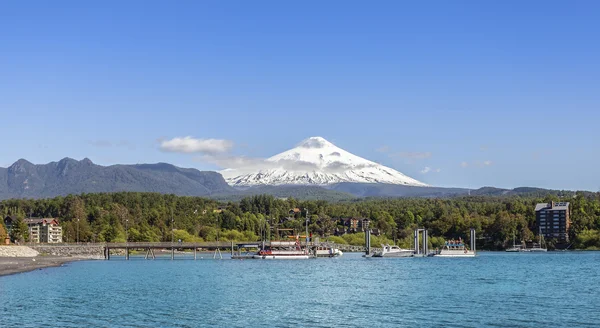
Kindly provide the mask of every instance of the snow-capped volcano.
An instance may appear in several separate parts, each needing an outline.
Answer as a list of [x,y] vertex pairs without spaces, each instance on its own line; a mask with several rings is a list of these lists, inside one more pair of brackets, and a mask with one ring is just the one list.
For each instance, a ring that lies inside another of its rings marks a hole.
[[395,170],[365,159],[350,153],[338,147],[321,137],[311,137],[300,143],[297,147],[274,156],[263,161],[259,166],[260,168],[250,173],[239,174],[244,171],[248,172],[253,170],[235,169],[228,169],[221,172],[230,185],[235,186],[282,185],[325,185],[345,182],[362,183],[380,183],[416,186],[428,186],[423,183],[407,176]]

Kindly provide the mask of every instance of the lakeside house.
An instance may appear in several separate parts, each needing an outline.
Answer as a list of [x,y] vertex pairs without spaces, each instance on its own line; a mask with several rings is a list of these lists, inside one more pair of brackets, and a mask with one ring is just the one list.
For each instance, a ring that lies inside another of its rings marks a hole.
[[301,215],[301,209],[297,208],[292,208],[294,209],[290,209],[288,213],[290,215],[288,216],[294,217],[298,214],[299,215]]
[[218,209],[213,209],[213,213],[221,213],[227,209],[227,205],[221,205],[216,208]]
[[[27,225],[29,233],[29,241],[36,243],[62,243],[62,228],[60,225],[58,220],[54,218],[27,218],[23,220]],[[6,216],[4,221],[8,234],[11,235],[13,229],[13,223],[18,219],[14,216]]]
[[[362,218],[341,218],[337,219],[332,219],[337,221],[338,226],[333,232],[334,235],[338,236],[346,234],[358,233],[365,232],[365,228],[364,223],[368,219]],[[371,234],[378,236],[382,233],[378,229],[374,228],[370,228]]]
[[569,237],[568,233],[570,228],[571,221],[570,220],[570,202],[550,202],[548,203],[538,203],[535,208],[536,220],[540,232],[544,237],[546,239],[554,239],[561,243],[569,243]]

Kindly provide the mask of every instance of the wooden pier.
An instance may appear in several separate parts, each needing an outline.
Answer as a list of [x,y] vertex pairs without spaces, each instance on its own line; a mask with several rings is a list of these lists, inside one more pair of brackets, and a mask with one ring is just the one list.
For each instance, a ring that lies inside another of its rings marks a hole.
[[175,250],[193,250],[195,261],[197,258],[197,254],[199,250],[209,250],[232,249],[232,242],[209,242],[195,243],[183,242],[179,243],[175,242],[174,243],[168,242],[130,242],[128,243],[106,243],[104,247],[104,256],[106,260],[110,260],[111,250],[125,250],[125,259],[129,260],[130,250],[143,250],[146,252],[145,259],[156,259],[155,250],[170,250],[172,261],[175,257]]
[[[233,250],[236,245],[240,244],[257,245],[263,242],[250,241],[246,242],[228,242],[222,241],[220,242],[202,242],[198,243],[184,242],[180,243],[162,242],[139,242],[117,243],[108,243],[104,244],[104,258],[110,261],[111,254],[111,250],[125,250],[125,260],[130,260],[130,251],[135,250],[141,250],[145,251],[145,259],[156,259],[155,250],[170,250],[171,260],[175,260],[175,250],[193,250],[194,260],[196,260],[198,251],[215,251],[215,258],[218,251],[220,257],[220,250],[229,250],[233,255]],[[333,247],[339,249],[344,252],[365,252],[365,246],[358,246],[321,242],[314,243],[310,242],[308,244],[309,247],[319,246],[326,247]],[[270,242],[264,242],[265,246],[270,246]],[[301,245],[306,247],[306,242],[302,242]]]

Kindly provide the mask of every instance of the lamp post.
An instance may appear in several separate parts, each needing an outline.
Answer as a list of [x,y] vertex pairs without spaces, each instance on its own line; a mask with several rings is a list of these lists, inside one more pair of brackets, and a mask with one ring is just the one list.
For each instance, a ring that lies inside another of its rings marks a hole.
[[171,242],[173,243],[174,241],[174,219],[172,216],[171,221],[171,232],[172,238]]
[[77,244],[79,244],[79,223],[80,219],[78,217],[77,222]]
[[126,219],[126,243],[128,243],[128,219]]

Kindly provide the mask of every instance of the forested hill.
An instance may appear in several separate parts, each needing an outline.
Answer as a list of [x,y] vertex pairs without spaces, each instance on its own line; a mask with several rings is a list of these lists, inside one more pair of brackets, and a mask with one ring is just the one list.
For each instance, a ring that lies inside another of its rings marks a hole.
[[[186,241],[215,240],[218,229],[222,240],[258,240],[267,227],[291,228],[303,232],[307,208],[310,218],[309,231],[334,241],[361,244],[364,240],[362,234],[348,234],[342,237],[331,237],[331,231],[341,227],[339,218],[369,218],[372,222],[371,227],[379,229],[382,234],[373,245],[397,239],[400,246],[409,247],[413,229],[418,226],[429,229],[433,246],[438,245],[445,239],[467,237],[471,227],[477,228],[478,244],[482,249],[498,250],[511,244],[514,236],[519,240],[531,241],[537,239],[537,233],[534,209],[536,203],[554,201],[570,201],[572,226],[569,232],[574,248],[600,248],[600,193],[579,193],[569,197],[548,196],[538,197],[505,196],[501,197],[481,196],[459,197],[443,199],[414,198],[410,199],[374,199],[332,203],[320,200],[279,199],[269,195],[247,197],[238,202],[221,203],[210,199],[198,197],[184,197],[151,193],[122,192],[118,193],[88,194],[37,200],[16,199],[0,201],[0,215],[11,215],[21,218],[28,216],[58,218],[63,226],[65,241],[74,242],[79,228],[81,241],[124,241],[127,235],[129,241],[171,241],[171,229],[175,229],[174,238]],[[290,208],[302,210],[294,213],[289,217]],[[548,247],[553,248],[553,240],[548,240]]]
[[215,172],[202,172],[195,169],[180,168],[167,163],[131,165],[121,165],[105,166],[97,165],[87,158],[79,161],[67,157],[57,162],[40,165],[35,165],[23,159],[19,160],[7,168],[0,168],[0,199],[17,198],[42,198],[73,194],[103,192],[132,191],[167,193],[194,196],[208,196],[214,194],[230,193],[234,190],[227,184],[221,175]]

